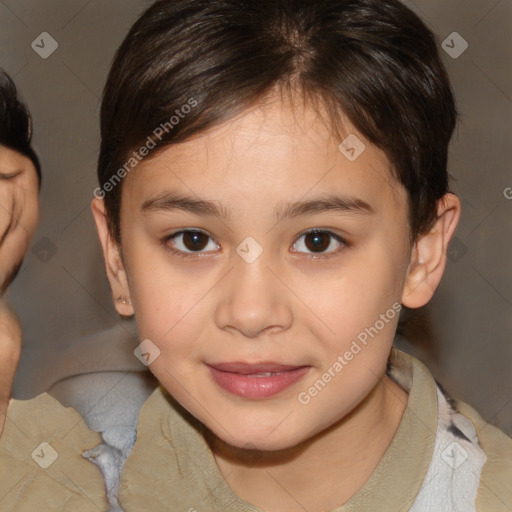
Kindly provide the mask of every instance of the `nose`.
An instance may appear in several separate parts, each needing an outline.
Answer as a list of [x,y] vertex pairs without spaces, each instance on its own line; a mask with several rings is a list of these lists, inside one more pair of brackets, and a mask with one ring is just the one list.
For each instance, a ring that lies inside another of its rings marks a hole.
[[237,331],[247,338],[255,338],[265,334],[276,333],[288,329],[291,325],[293,318],[291,299],[289,291],[276,276],[276,270],[269,267],[267,260],[262,255],[256,261],[249,263],[237,257],[233,268],[226,277],[221,286],[221,293],[216,311],[216,323],[219,328],[225,330]]

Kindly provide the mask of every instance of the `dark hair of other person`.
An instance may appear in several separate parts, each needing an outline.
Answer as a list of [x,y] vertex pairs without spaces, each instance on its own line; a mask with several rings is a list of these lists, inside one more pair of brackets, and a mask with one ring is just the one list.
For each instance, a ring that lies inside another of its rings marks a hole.
[[40,163],[38,158],[34,150],[31,145],[32,135],[32,125],[31,116],[26,106],[19,100],[15,84],[6,72],[0,69],[0,144],[23,155],[31,160],[36,170],[38,177],[39,188],[40,188],[42,179]]

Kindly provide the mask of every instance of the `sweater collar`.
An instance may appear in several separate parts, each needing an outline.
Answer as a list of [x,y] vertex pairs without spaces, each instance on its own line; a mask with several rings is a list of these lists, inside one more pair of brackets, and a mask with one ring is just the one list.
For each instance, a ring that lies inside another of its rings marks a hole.
[[[163,387],[159,386],[152,394],[141,409],[137,431],[137,440],[125,464],[121,478],[118,495],[121,506],[128,510],[152,509],[190,510],[221,510],[227,512],[264,512],[238,497],[230,488],[220,472],[204,437],[205,427],[176,402]],[[331,512],[359,512],[369,510],[409,510],[424,481],[432,456],[436,434],[437,418],[436,385],[434,379],[424,365],[413,357],[393,348],[389,360],[391,369],[390,376],[409,393],[408,403],[394,437],[376,468],[364,485],[344,504]]]

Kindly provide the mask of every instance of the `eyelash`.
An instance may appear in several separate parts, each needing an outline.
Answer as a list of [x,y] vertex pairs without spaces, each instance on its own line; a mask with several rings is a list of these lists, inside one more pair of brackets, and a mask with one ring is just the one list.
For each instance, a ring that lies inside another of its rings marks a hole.
[[8,174],[0,173],[0,179],[5,180],[10,180],[16,177],[20,174],[21,174],[21,171],[16,171]]
[[[210,252],[192,252],[188,253],[175,248],[169,245],[169,241],[177,237],[182,234],[189,233],[200,233],[213,240],[213,238],[202,230],[196,229],[184,229],[176,232],[165,237],[161,240],[162,245],[171,253],[184,258],[199,258],[207,256]],[[314,228],[303,233],[298,237],[295,243],[303,237],[309,234],[326,234],[340,243],[345,247],[349,247],[350,245],[345,239],[333,232],[316,228]],[[300,253],[311,259],[326,259],[332,257],[338,252],[340,248],[339,249],[325,253]]]

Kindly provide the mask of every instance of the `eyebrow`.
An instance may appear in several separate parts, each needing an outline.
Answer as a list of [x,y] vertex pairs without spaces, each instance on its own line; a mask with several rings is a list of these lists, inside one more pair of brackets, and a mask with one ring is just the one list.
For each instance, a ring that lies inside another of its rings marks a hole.
[[[375,214],[373,207],[365,201],[355,197],[331,194],[322,197],[304,201],[282,203],[276,208],[275,217],[276,222],[310,214],[315,214],[333,211],[345,213],[368,214]],[[231,216],[229,210],[223,205],[218,202],[195,198],[175,193],[165,193],[154,198],[146,200],[141,207],[141,212],[176,211],[183,211],[199,215],[214,216],[228,220]]]

